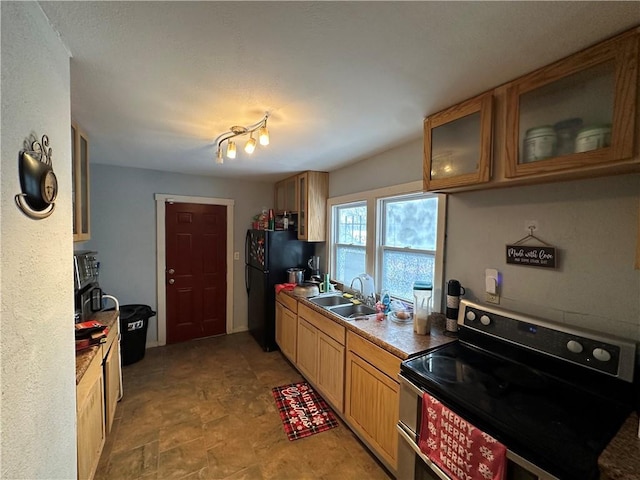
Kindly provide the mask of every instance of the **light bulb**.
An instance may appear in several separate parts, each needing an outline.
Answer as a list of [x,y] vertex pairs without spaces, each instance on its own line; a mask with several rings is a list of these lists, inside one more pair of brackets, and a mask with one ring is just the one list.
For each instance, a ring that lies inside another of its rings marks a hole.
[[227,157],[231,159],[235,159],[236,157],[236,146],[234,142],[229,140],[227,148]]
[[264,146],[269,145],[269,134],[266,125],[259,129],[259,138],[260,144]]
[[223,164],[224,162],[224,161],[221,148],[219,147],[218,146],[216,158],[216,163],[219,164]]
[[256,145],[256,141],[251,135],[244,148],[244,149],[247,154],[251,154],[254,152]]

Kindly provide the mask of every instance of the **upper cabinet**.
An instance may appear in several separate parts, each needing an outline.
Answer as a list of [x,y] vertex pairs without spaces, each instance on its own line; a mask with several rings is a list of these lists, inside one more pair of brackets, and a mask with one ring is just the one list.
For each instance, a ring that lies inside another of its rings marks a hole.
[[627,159],[633,156],[637,95],[638,59],[638,38],[635,32],[628,33],[595,46],[529,74],[507,85],[506,96],[505,176],[509,178],[536,175],[552,172],[572,170]]
[[73,242],[82,241],[90,240],[90,224],[89,195],[90,191],[89,178],[89,142],[85,133],[76,124],[72,122],[71,129],[72,159],[72,191],[73,233]]
[[424,123],[424,189],[429,190],[478,184],[488,182],[490,178],[490,164],[491,160],[493,95],[489,92],[428,117]]
[[424,136],[424,190],[451,192],[584,178],[640,171],[638,126],[640,122],[638,104],[638,72],[640,27],[624,33],[495,88],[489,92],[428,117],[425,121]]
[[298,239],[309,241],[325,241],[326,229],[326,203],[328,195],[328,173],[324,172],[308,171],[297,175],[298,215]]
[[294,175],[276,183],[275,188],[275,196],[274,201],[275,205],[274,209],[276,213],[298,213],[297,179],[298,175]]

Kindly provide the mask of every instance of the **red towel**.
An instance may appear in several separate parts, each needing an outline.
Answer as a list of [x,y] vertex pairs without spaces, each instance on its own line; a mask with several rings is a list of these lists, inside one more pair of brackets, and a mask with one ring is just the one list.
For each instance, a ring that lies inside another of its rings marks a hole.
[[481,431],[454,413],[431,395],[423,393],[422,416],[419,445],[422,452],[426,455],[448,475],[455,480],[504,480],[506,468],[506,447],[489,435]]
[[292,291],[296,285],[295,283],[286,283],[282,284],[276,284],[275,286],[275,290],[276,296],[281,290],[285,290]]

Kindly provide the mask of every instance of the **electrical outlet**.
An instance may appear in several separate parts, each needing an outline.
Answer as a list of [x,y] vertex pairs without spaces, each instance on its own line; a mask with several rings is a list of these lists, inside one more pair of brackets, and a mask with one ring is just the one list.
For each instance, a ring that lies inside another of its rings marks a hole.
[[487,292],[485,292],[485,300],[487,303],[498,304],[500,303],[500,296],[497,294],[491,294]]
[[240,252],[236,251],[233,256],[234,256],[234,260],[239,260],[239,253]]

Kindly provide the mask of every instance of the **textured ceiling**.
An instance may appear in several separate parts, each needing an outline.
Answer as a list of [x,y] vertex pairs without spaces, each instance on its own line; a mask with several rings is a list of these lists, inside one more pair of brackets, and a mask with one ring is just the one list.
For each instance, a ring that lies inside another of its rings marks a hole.
[[[636,2],[113,2],[40,2],[41,7],[71,53],[71,115],[90,135],[91,162],[194,174],[272,180],[306,169],[331,170],[420,137],[424,117],[640,23],[640,3]],[[238,157],[216,166],[213,140],[233,125],[247,125],[257,122],[269,110],[271,143],[246,156],[239,144]]]

